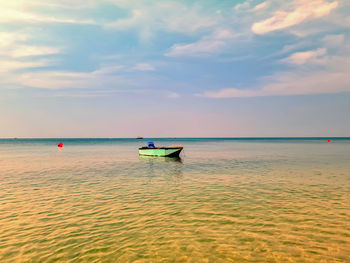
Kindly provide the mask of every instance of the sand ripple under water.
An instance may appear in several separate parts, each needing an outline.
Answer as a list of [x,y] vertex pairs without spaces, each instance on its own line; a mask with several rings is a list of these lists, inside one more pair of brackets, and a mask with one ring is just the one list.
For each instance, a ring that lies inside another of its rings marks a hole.
[[[134,145],[73,146],[67,147],[60,152],[45,145],[37,146],[42,150],[33,150],[19,145],[13,152],[8,144],[0,150],[0,262],[350,262],[350,165],[345,154],[350,153],[349,144],[328,149],[317,145],[301,145],[271,144],[270,150],[258,143],[227,143],[211,144],[192,143],[181,160],[145,158],[140,159],[133,150]],[[130,150],[120,154],[120,148]],[[214,152],[204,151],[206,147]]]

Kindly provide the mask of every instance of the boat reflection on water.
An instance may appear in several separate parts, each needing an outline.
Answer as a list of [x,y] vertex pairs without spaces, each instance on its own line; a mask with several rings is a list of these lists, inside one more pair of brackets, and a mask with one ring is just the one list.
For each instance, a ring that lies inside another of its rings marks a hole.
[[156,162],[172,162],[183,163],[182,159],[179,157],[163,157],[147,156],[141,155],[139,156],[141,161]]
[[164,157],[144,156],[139,156],[140,161],[143,162],[147,163],[149,165],[145,165],[145,169],[147,169],[148,175],[149,178],[153,178],[159,176],[164,176],[171,177],[168,179],[177,181],[183,177],[182,169],[183,165],[183,160],[179,157]]

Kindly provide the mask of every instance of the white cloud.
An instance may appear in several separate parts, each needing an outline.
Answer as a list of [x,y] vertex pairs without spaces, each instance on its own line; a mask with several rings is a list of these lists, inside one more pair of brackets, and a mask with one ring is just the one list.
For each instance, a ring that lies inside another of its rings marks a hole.
[[84,88],[89,87],[94,76],[86,73],[55,72],[45,71],[39,72],[34,72],[23,74],[18,75],[17,79],[17,83],[22,86],[26,86],[34,88],[49,89],[79,88]]
[[161,30],[173,32],[178,32],[188,34],[192,34],[199,31],[209,29],[214,27],[218,24],[219,14],[215,13],[210,15],[205,13],[204,12],[199,5],[185,6],[187,5],[172,1],[156,1],[147,3],[136,1],[139,5],[135,5],[135,1],[126,2],[124,1],[110,1],[120,7],[131,9],[131,16],[126,18],[121,18],[111,23],[105,24],[106,28],[118,30],[127,30],[134,29],[139,31],[141,40],[147,41],[152,37],[154,32]]
[[246,97],[251,97],[258,96],[256,91],[252,90],[241,90],[233,88],[226,88],[228,89],[224,89],[217,91],[206,91],[202,94],[195,94],[195,95],[200,97],[215,98],[227,98]]
[[311,94],[337,93],[340,92],[350,92],[350,88],[348,84],[350,81],[350,72],[331,73],[327,72],[318,72],[310,75],[304,74],[282,74],[277,78],[275,83],[270,84],[259,90],[241,90],[233,88],[225,89],[215,92],[207,91],[197,96],[212,98],[238,98],[249,97],[272,96],[302,95]]
[[219,29],[212,34],[208,36],[204,37],[200,40],[196,42],[188,44],[176,44],[171,47],[170,51],[165,54],[167,56],[205,56],[218,53],[224,50],[227,46],[229,41],[233,39],[237,36],[231,31],[227,29]]
[[0,52],[0,55],[6,55],[14,58],[18,58],[32,56],[36,56],[49,55],[56,54],[60,53],[60,49],[52,47],[42,46],[36,46],[20,45],[16,45],[12,47],[12,49],[6,52]]
[[243,2],[245,3],[240,3],[236,5],[235,4],[234,10],[238,11],[241,10],[246,10],[250,7],[250,3],[247,1]]
[[106,63],[101,65],[101,68],[93,72],[92,73],[92,74],[101,75],[109,75],[118,74],[124,72],[146,71],[155,71],[155,68],[151,65],[147,63],[137,63],[134,65],[123,65],[111,63]]
[[54,71],[45,71],[33,72],[18,74],[15,81],[18,85],[32,87],[32,88],[49,89],[87,88],[95,88],[112,86],[116,86],[121,78],[113,74],[110,74],[112,69],[110,68],[102,68],[92,72],[76,72]]
[[24,34],[11,32],[0,32],[0,48],[2,49],[11,47],[13,44],[19,41],[24,41],[28,39],[28,36]]
[[266,58],[270,58],[283,55],[287,53],[294,52],[298,50],[305,50],[313,48],[318,45],[322,50],[322,47],[333,53],[342,52],[345,50],[342,48],[346,46],[346,39],[344,34],[328,34],[330,35],[325,35],[322,39],[314,38],[305,38],[301,40],[299,39],[294,43],[286,45],[281,50],[274,53],[269,56],[265,57]]
[[13,58],[18,58],[32,56],[48,55],[52,54],[56,54],[60,52],[59,48],[50,47],[46,46],[36,46],[24,44],[26,41],[27,43],[29,38],[26,34],[11,32],[0,32],[0,55]]
[[308,94],[320,94],[346,92],[350,92],[350,57],[332,57],[328,62],[329,67],[323,70],[317,71],[311,71],[302,69],[291,72],[281,72],[271,76],[264,78],[263,82],[265,82],[260,89],[243,89],[229,88],[216,91],[207,91],[201,94],[197,94],[197,96],[212,98],[231,98],[248,97],[271,96],[303,95]]
[[[2,0],[0,3],[0,23],[12,23],[17,22],[36,23],[40,23],[44,22],[49,23],[67,23],[90,24],[96,24],[94,20],[86,19],[88,20],[71,18],[67,17],[49,16],[34,12],[30,11],[32,6],[44,6],[49,3],[42,1],[34,1],[32,4],[27,1],[22,1],[20,0],[16,1],[12,1]],[[68,4],[72,7],[72,2]]]
[[101,0],[73,0],[75,1],[69,0],[31,0],[30,2],[26,0],[16,0],[17,3],[21,3],[17,6],[33,6],[46,7],[58,9],[58,8],[63,9],[79,9],[92,8],[96,7],[98,3],[101,3]]
[[327,58],[325,57],[327,50],[324,48],[320,48],[318,49],[309,51],[301,52],[297,52],[284,59],[280,61],[286,63],[290,64],[301,65],[308,63],[317,64],[325,64]]
[[115,65],[103,65],[99,68],[90,72],[79,72],[57,71],[50,71],[46,70],[20,73],[15,72],[15,70],[32,68],[37,67],[44,67],[49,65],[50,61],[27,62],[9,61],[0,61],[0,73],[9,73],[0,80],[0,83],[11,83],[16,86],[21,86],[44,89],[59,89],[82,88],[92,88],[97,89],[101,87],[114,87],[118,89],[121,86],[141,86],[145,84],[138,80],[140,79],[128,79],[123,76],[124,72],[145,71],[155,70],[152,66],[146,63],[140,63],[135,66]]
[[254,23],[251,28],[254,33],[259,34],[265,34],[270,32],[287,28],[294,26],[303,22],[307,20],[319,18],[327,15],[334,9],[338,7],[338,1],[329,2],[322,0],[294,0],[294,10],[290,11],[279,10],[271,17],[265,20],[258,22]]
[[0,73],[8,73],[16,70],[25,69],[31,68],[44,67],[50,64],[50,62],[46,60],[34,61],[24,61],[6,60],[0,60]]
[[23,61],[19,59],[27,58],[35,56],[39,56],[56,54],[60,52],[59,48],[44,46],[31,46],[26,44],[29,38],[27,35],[21,33],[11,32],[0,32],[0,72],[5,73],[10,73],[17,70],[41,67],[45,67],[49,65],[52,65],[53,61],[36,58],[34,60],[28,61],[29,60]]
[[168,53],[165,54],[168,56],[198,56],[211,54],[216,52],[225,46],[225,42],[221,40],[209,39],[204,39],[197,42],[189,44],[175,44]]
[[256,11],[264,9],[270,5],[270,2],[266,1],[264,2],[263,2],[257,5],[253,8],[253,11]]
[[283,54],[291,52],[295,50],[301,49],[305,49],[305,47],[310,46],[310,43],[307,41],[300,41],[296,42],[296,43],[284,46],[282,50],[276,53],[278,54],[280,54],[278,55]]

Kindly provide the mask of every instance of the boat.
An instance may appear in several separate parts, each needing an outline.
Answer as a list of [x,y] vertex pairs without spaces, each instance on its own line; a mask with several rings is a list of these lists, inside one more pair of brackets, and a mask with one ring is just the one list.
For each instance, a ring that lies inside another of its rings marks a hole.
[[148,142],[148,146],[139,148],[139,155],[142,156],[150,156],[169,157],[178,157],[183,148],[183,146],[182,145],[163,147],[155,147],[153,142]]
[[139,136],[137,136],[136,139],[143,139],[143,137]]

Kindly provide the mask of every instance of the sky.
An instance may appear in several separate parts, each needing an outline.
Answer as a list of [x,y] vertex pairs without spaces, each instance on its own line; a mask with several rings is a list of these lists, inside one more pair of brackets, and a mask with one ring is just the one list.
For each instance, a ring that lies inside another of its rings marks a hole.
[[0,138],[21,137],[37,138],[90,137],[203,137],[350,136],[350,1],[346,0],[192,0],[30,0],[0,0]]

